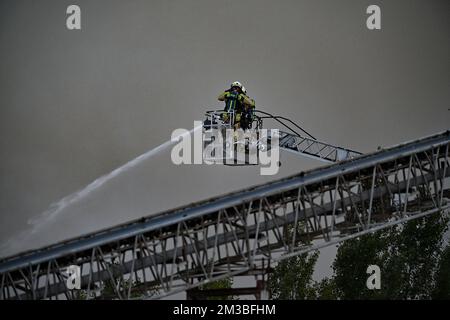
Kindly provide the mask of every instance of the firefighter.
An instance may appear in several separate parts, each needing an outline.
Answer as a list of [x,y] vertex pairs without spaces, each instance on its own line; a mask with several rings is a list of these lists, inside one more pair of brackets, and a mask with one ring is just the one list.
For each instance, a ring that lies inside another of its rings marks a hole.
[[244,96],[245,94],[245,99],[248,103],[244,104],[243,111],[241,115],[240,124],[241,128],[245,130],[251,128],[253,120],[255,107],[255,101],[247,95],[247,91],[245,87],[243,85],[242,87],[242,92]]
[[242,128],[247,129],[241,125],[247,126],[248,121],[242,121],[244,120],[242,116],[248,114],[248,110],[252,110],[255,105],[254,100],[249,98],[243,91],[243,87],[245,91],[245,89],[239,81],[234,81],[230,86],[230,88],[219,95],[218,100],[225,102],[225,107],[223,116],[223,120],[226,122],[230,121],[229,116],[230,112],[234,112],[234,121],[233,125],[235,129]]

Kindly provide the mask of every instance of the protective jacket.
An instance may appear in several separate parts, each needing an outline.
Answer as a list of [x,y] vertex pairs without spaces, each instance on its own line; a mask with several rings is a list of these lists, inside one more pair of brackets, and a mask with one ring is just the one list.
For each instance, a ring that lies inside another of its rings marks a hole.
[[237,91],[226,91],[222,93],[221,93],[218,98],[219,101],[225,101],[225,111],[234,110],[237,112],[241,112],[245,109],[250,108],[254,108],[255,104],[254,100],[245,95],[246,94],[235,92]]
[[[224,111],[228,112],[233,110],[235,113],[234,124],[244,129],[250,128],[253,120],[253,112],[255,108],[255,101],[246,95],[242,93],[235,91],[227,90],[219,95],[218,100],[221,101],[225,101],[225,107]],[[228,114],[224,114],[224,119],[228,121]]]

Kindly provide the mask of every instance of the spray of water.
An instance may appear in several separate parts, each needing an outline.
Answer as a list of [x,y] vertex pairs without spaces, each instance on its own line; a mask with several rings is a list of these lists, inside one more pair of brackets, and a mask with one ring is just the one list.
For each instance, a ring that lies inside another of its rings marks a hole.
[[28,225],[32,227],[7,241],[1,246],[0,252],[10,251],[28,240],[30,236],[38,232],[48,223],[52,221],[69,206],[76,203],[87,196],[91,194],[109,182],[116,177],[122,174],[141,163],[167,149],[183,136],[187,136],[202,127],[198,126],[193,129],[177,137],[173,141],[169,140],[162,144],[137,157],[107,174],[98,178],[84,188],[67,196],[56,202],[51,204],[47,210],[35,218],[28,220]]

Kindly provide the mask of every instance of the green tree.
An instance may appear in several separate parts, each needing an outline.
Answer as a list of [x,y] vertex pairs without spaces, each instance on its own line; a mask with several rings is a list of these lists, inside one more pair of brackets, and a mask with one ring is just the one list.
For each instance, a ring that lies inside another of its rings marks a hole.
[[336,283],[334,278],[327,278],[327,277],[319,281],[314,283],[314,289],[315,299],[324,300],[336,300],[339,298],[337,290]]
[[335,285],[337,298],[346,299],[367,299],[380,297],[380,292],[376,290],[368,290],[366,286],[366,282],[368,275],[366,272],[368,266],[376,264],[381,267],[386,255],[386,251],[389,237],[389,231],[383,230],[374,234],[370,234],[343,242],[339,247],[334,261],[332,267],[334,272],[333,281]]
[[[300,255],[280,262],[269,277],[269,287],[273,299],[432,299],[450,299],[450,245],[443,250],[442,242],[444,234],[448,228],[448,216],[441,214],[435,214],[417,219],[343,242],[339,247],[333,265],[333,276],[316,283],[311,279],[318,256],[318,252]],[[381,276],[381,290],[369,290],[366,286],[367,276],[367,267],[374,264],[380,266]]]
[[[421,218],[367,235],[344,242],[339,248],[333,266],[337,295],[343,299],[430,299],[436,283],[435,276],[442,250],[442,239],[447,227],[448,219],[442,215],[432,215]],[[379,265],[381,272],[381,290],[370,290],[366,289],[367,267],[373,264]]]
[[[314,251],[309,253],[305,253],[286,259],[280,261],[275,267],[269,276],[268,283],[269,294],[272,299],[288,299],[292,300],[311,299],[315,299],[316,295],[316,284],[312,279],[314,268],[319,255],[319,251]],[[302,229],[304,233],[307,227],[303,222],[299,222],[295,228],[292,226],[285,229],[284,237],[287,242],[291,240],[294,232],[299,233]],[[301,237],[300,234],[296,238],[296,245],[307,245],[311,244],[311,240],[306,237]]]
[[316,291],[315,284],[312,278],[314,267],[318,258],[319,253],[316,251],[309,254],[306,253],[283,260],[275,267],[273,272],[269,277],[269,288],[272,299],[314,299],[316,296]]
[[434,277],[438,267],[439,259],[442,253],[442,246],[443,236],[447,228],[448,219],[440,214],[430,215],[430,216],[413,220],[401,226],[399,226],[393,230],[393,243],[390,247],[391,251],[384,266],[386,297],[393,299],[430,299],[435,284]]
[[432,299],[441,299],[450,300],[450,245],[447,245],[440,258],[438,270],[435,277],[435,287],[432,293]]

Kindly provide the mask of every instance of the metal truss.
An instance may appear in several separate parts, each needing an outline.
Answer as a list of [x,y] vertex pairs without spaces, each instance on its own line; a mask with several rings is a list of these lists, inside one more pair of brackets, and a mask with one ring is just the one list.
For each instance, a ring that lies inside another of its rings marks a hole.
[[279,147],[287,150],[316,159],[326,162],[336,162],[351,159],[361,155],[359,152],[348,149],[335,146],[315,140],[315,139],[305,137],[281,131],[280,134]]
[[[283,259],[305,252],[433,213],[448,212],[450,204],[443,191],[448,187],[450,173],[449,162],[449,131],[331,165],[166,212],[51,246],[5,259],[0,262],[0,299],[88,299],[115,298],[119,299],[142,298],[156,299],[200,286],[211,281],[252,272],[271,261]],[[69,290],[64,269],[71,265],[80,266],[81,290]]]

